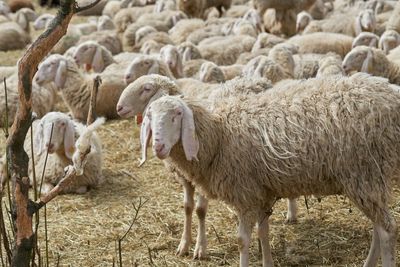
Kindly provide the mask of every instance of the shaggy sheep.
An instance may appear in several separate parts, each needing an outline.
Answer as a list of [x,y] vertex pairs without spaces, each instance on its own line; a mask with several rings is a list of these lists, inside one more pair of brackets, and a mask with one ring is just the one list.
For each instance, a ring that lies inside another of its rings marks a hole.
[[176,43],[174,44],[179,44],[185,41],[190,34],[195,31],[195,30],[204,28],[206,26],[204,21],[200,19],[183,19],[179,21],[178,21],[175,26],[168,31],[170,38]]
[[97,29],[98,31],[113,30],[116,28],[114,23],[111,19],[110,17],[103,15],[104,16],[100,16],[97,21]]
[[389,60],[386,56],[384,52],[378,49],[364,46],[356,47],[347,54],[343,61],[342,66],[346,73],[350,73],[356,71],[361,72],[365,72],[377,76],[385,77],[392,83],[400,85],[400,66],[393,62]]
[[161,32],[157,31],[154,27],[148,26],[144,26],[137,30],[135,36],[135,46],[134,50],[139,50],[145,42],[150,40],[154,41],[158,43],[162,46],[169,44],[173,44],[173,42],[170,38],[168,34],[165,32]]
[[225,82],[225,78],[224,74],[221,69],[214,63],[210,62],[206,62],[201,65],[199,72],[199,77],[200,81],[207,83],[221,83]]
[[[57,88],[60,90],[62,97],[75,119],[82,121],[86,120],[90,102],[90,94],[93,83],[92,77],[83,75],[73,60],[68,59],[61,55],[51,55],[40,64],[34,80],[39,84],[54,82]],[[115,110],[115,106],[122,91],[125,86],[122,80],[119,76],[114,73],[106,74],[101,75],[102,83],[99,88],[97,99],[96,112],[97,115],[106,117],[108,119],[118,118],[118,115]]]
[[344,75],[344,71],[342,67],[342,61],[340,57],[336,54],[328,53],[326,56],[319,60],[319,66],[316,78],[330,75]]
[[141,29],[145,27],[150,27],[156,30],[156,31],[167,32],[169,28],[164,24],[166,23],[156,20],[150,20],[152,21],[144,22],[136,22],[128,26],[126,30],[123,35],[122,40],[125,51],[132,51],[136,49],[137,49],[136,44],[137,32]]
[[[365,266],[376,266],[380,255],[384,266],[395,267],[396,224],[388,206],[391,188],[391,177],[398,173],[400,141],[400,118],[397,113],[400,108],[400,95],[391,88],[387,82],[371,77],[365,79],[333,77],[290,82],[286,90],[270,90],[261,96],[229,98],[211,111],[191,101],[172,96],[164,96],[154,101],[148,106],[141,129],[142,165],[146,160],[146,151],[151,138],[153,153],[173,168],[181,172],[188,181],[201,188],[207,197],[221,200],[234,208],[239,219],[238,236],[241,267],[249,266],[249,247],[253,225],[258,224],[258,236],[261,242],[263,266],[274,266],[268,239],[269,232],[268,220],[276,199],[280,197],[295,197],[313,194],[321,195],[342,194],[348,197],[374,224],[373,238]],[[239,138],[242,142],[230,142]],[[343,133],[339,139],[337,133]]]
[[399,33],[394,30],[386,30],[382,35],[379,41],[379,48],[382,49],[387,55],[389,52],[389,51],[397,47],[400,43],[400,37]]
[[123,33],[127,28],[130,24],[134,23],[140,16],[146,13],[152,13],[154,8],[153,6],[145,6],[143,7],[136,7],[126,8],[122,9],[115,14],[114,19],[114,23],[119,33]]
[[[46,156],[45,150],[49,151],[43,183],[42,193],[48,193],[60,180],[64,175],[64,168],[72,164],[72,157],[75,150],[75,141],[85,130],[85,126],[71,119],[68,115],[58,112],[49,112],[40,121],[34,121],[32,125],[34,138],[35,166],[36,173],[41,173],[45,164]],[[90,152],[87,156],[87,162],[84,168],[82,175],[77,176],[68,187],[63,190],[62,193],[73,193],[82,194],[95,187],[102,182],[103,178],[102,171],[102,152],[100,139],[93,133],[90,144]],[[30,133],[28,133],[24,144],[24,148],[30,158],[31,156],[31,146]],[[32,172],[33,172],[31,162],[29,165],[29,177],[33,177]],[[6,176],[6,170],[3,170],[3,183]]]
[[5,51],[22,49],[31,42],[31,38],[29,32],[29,20],[23,12],[20,11],[16,13],[15,21],[5,22],[0,24],[0,51]]
[[369,9],[361,11],[357,17],[348,16],[350,14],[341,14],[333,16],[328,19],[317,21],[311,21],[308,26],[304,29],[304,33],[321,32],[328,32],[345,34],[351,36],[356,36],[363,31],[374,32],[376,25],[376,18],[373,10]]
[[333,33],[317,32],[315,33],[307,34],[290,38],[287,42],[291,44],[297,45],[299,49],[298,52],[301,53],[314,53],[325,54],[329,52],[334,52],[338,54],[343,57],[351,50],[352,46],[353,38],[349,36],[341,34]]
[[296,79],[306,79],[310,78],[315,77],[318,71],[319,67],[319,61],[326,55],[322,54],[306,53],[308,54],[299,54],[293,55],[293,58],[295,62],[294,77]]
[[219,67],[221,70],[226,81],[231,80],[237,77],[241,76],[243,69],[244,65],[238,64],[232,64],[234,65],[223,66],[219,66]]
[[375,34],[370,32],[361,32],[358,36],[354,38],[352,45],[352,49],[353,48],[357,46],[366,46],[377,47],[380,39],[378,38],[380,37]]
[[158,74],[172,78],[174,77],[172,73],[167,64],[160,60],[155,57],[147,55],[140,55],[134,59],[125,72],[125,83],[128,84],[140,77],[144,75],[153,74]]
[[175,78],[182,78],[183,76],[183,69],[181,55],[180,55],[178,50],[176,46],[170,45],[165,45],[160,51],[160,60],[161,60],[166,63],[171,71]]
[[94,72],[102,72],[105,68],[111,64],[117,62],[113,58],[111,53],[108,49],[94,41],[87,41],[82,43],[76,47],[73,57],[75,61],[78,66],[86,65],[86,69],[89,70],[93,67]]
[[232,0],[199,0],[195,1],[185,0],[177,0],[177,5],[178,9],[186,13],[189,17],[200,18],[205,18],[205,12],[208,8],[212,7],[216,7],[218,10],[220,15],[222,15],[223,11],[223,7],[225,11],[229,9],[231,5]]
[[247,63],[244,67],[242,72],[244,77],[251,77],[262,78],[260,77],[268,78],[273,84],[281,80],[293,78],[293,76],[289,75],[280,64],[271,59],[266,56],[261,55],[254,58]]
[[90,41],[97,41],[97,42],[105,47],[114,55],[119,53],[122,52],[122,44],[120,39],[115,31],[111,30],[106,30],[104,31],[97,31],[92,33],[88,35],[85,35],[79,38],[79,40],[78,44],[85,43],[83,42]]

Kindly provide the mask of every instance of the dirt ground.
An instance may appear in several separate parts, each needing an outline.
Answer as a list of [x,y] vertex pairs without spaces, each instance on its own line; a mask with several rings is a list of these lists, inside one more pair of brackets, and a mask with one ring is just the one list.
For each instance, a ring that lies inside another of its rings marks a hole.
[[[128,228],[134,215],[133,204],[137,204],[140,198],[147,201],[139,213],[138,219],[122,244],[123,266],[238,266],[239,255],[236,239],[236,217],[231,208],[212,199],[206,221],[208,241],[208,258],[202,261],[192,260],[194,243],[189,257],[179,257],[175,255],[183,227],[182,188],[164,168],[160,160],[152,158],[141,168],[137,167],[140,154],[138,138],[139,130],[132,120],[108,121],[98,132],[103,142],[104,163],[103,170],[105,182],[85,195],[61,195],[47,205],[47,214],[50,266],[56,266],[59,260],[59,266],[112,266],[117,259],[115,247],[116,241]],[[371,223],[346,199],[340,196],[324,197],[320,203],[314,198],[307,199],[308,210],[303,197],[299,201],[299,223],[290,225],[285,224],[286,200],[278,200],[271,218],[270,241],[276,266],[361,266],[367,255],[371,238]],[[0,53],[0,65],[14,65],[23,51]],[[250,251],[251,266],[260,266],[260,251],[254,234]],[[398,221],[400,217],[400,192],[396,188],[392,204],[392,211]],[[41,252],[45,252],[44,231],[44,219],[42,210],[39,236]],[[0,131],[0,153],[4,154],[5,142],[3,131]],[[193,240],[195,240],[197,219],[194,213]],[[396,256],[400,261],[400,249]]]

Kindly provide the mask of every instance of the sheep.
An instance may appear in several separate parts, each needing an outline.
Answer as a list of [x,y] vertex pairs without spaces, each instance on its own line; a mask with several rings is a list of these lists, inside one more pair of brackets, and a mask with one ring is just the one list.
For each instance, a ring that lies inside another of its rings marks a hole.
[[75,61],[78,66],[85,65],[87,70],[93,67],[94,72],[101,72],[109,65],[117,62],[113,58],[111,53],[108,49],[94,41],[87,41],[77,46],[74,52],[73,57]]
[[183,77],[183,69],[181,55],[180,55],[178,50],[175,46],[171,45],[167,45],[163,47],[162,47],[160,51],[160,60],[161,60],[167,64],[172,73],[174,77],[178,79]]
[[[262,92],[271,88],[272,86],[268,80],[264,79],[235,79],[226,83],[220,88],[213,89],[210,96],[201,92],[189,92],[183,88],[179,89],[176,83],[167,77],[154,74],[140,77],[128,86],[121,95],[117,105],[117,109],[120,116],[124,118],[129,118],[144,112],[149,104],[153,101],[165,95],[177,95],[183,92],[185,96],[189,95],[192,96],[197,94],[197,96],[205,99],[209,97],[216,99],[229,96],[233,94],[253,94]],[[176,179],[183,185],[184,193],[185,221],[183,234],[178,249],[178,254],[183,255],[188,253],[189,248],[191,241],[191,221],[194,203],[193,197],[194,187],[176,172]],[[198,201],[196,205],[196,209],[199,219],[199,228],[194,257],[201,258],[205,256],[206,251],[205,218],[207,210],[207,201],[203,196],[199,195]]]
[[396,32],[400,32],[400,2],[397,2],[391,15],[386,25],[386,30],[395,30]]
[[293,58],[295,62],[294,74],[294,78],[297,79],[306,79],[311,78],[316,76],[319,68],[319,61],[326,55],[322,54],[306,53],[308,54],[299,54],[293,55]]
[[350,73],[355,71],[364,72],[377,76],[381,76],[387,78],[389,81],[391,83],[400,85],[400,66],[393,62],[389,60],[386,56],[384,52],[378,49],[364,46],[358,46],[349,52],[343,60],[342,67],[346,73]]
[[379,48],[382,49],[387,55],[389,52],[389,51],[397,47],[400,43],[400,37],[399,33],[394,30],[388,30],[384,32],[379,40]]
[[[77,13],[77,15],[82,16],[101,16],[102,14],[102,12],[108,1],[109,0],[100,0],[100,2],[96,4],[96,5],[90,8],[83,11]],[[82,1],[81,0],[80,5],[84,6],[92,2],[89,0],[86,1]]]
[[399,46],[394,49],[390,50],[389,54],[387,56],[388,59],[393,62],[397,64],[398,65],[400,65],[400,46]]
[[278,37],[275,35],[267,33],[260,33],[257,37],[257,39],[252,48],[251,52],[253,53],[261,49],[266,48],[272,48],[277,44],[281,43],[285,41],[285,39]]
[[105,47],[114,55],[119,53],[122,52],[122,44],[116,32],[112,30],[107,30],[103,31],[97,31],[92,33],[88,35],[85,35],[79,38],[78,44],[91,40],[93,41],[97,41],[97,42]]
[[255,42],[255,38],[245,35],[237,35],[239,36],[215,37],[206,39],[199,43],[198,48],[203,58],[207,60],[211,61],[219,65],[229,65],[234,64],[241,53],[251,51],[252,48]]
[[10,10],[12,13],[16,13],[19,10],[23,8],[28,8],[32,10],[36,10],[35,9],[31,1],[27,0],[12,0],[8,2],[8,7],[9,5]]
[[5,1],[0,1],[0,15],[2,15],[8,18],[9,18],[10,8],[7,3],[3,2]]
[[[164,24],[166,23],[157,20],[153,20],[148,23],[142,22],[136,22],[128,26],[126,30],[123,35],[122,40],[123,46],[125,51],[131,51],[137,49],[138,49],[136,45],[137,33],[139,30],[145,27],[150,27],[156,30],[156,31],[160,31],[164,32],[168,31],[168,27]],[[149,39],[149,37],[146,38]]]
[[[376,266],[380,255],[384,266],[395,267],[396,224],[388,206],[391,190],[391,177],[397,174],[399,163],[398,151],[400,147],[400,119],[397,113],[400,107],[400,95],[391,88],[387,82],[371,77],[364,79],[332,76],[326,78],[291,82],[285,90],[270,90],[261,96],[229,98],[211,111],[196,102],[173,96],[164,96],[152,102],[147,108],[141,129],[142,165],[146,160],[146,151],[151,138],[153,153],[167,164],[182,173],[186,179],[204,192],[207,198],[217,199],[233,207],[239,220],[238,237],[241,267],[249,266],[249,247],[252,229],[256,221],[258,226],[258,236],[261,242],[263,266],[274,266],[268,239],[269,231],[268,221],[277,198],[314,194],[324,195],[341,194],[346,196],[373,222],[374,230],[370,250],[364,266]],[[230,142],[239,138],[242,142]],[[338,139],[338,132],[343,137]]]
[[1,23],[0,32],[0,51],[5,51],[22,49],[31,42],[31,38],[29,32],[29,22],[27,16],[23,12],[19,11],[16,15],[15,22],[13,21]]
[[317,78],[329,75],[344,75],[344,71],[342,67],[342,61],[340,57],[336,54],[328,53],[326,56],[319,60],[319,66],[318,71],[316,75]]
[[[42,193],[46,194],[57,184],[64,175],[64,168],[69,165],[72,165],[72,157],[75,149],[75,141],[85,130],[85,126],[71,119],[68,115],[58,112],[49,112],[39,121],[33,121],[33,128],[34,142],[35,164],[36,173],[42,172],[46,158],[45,150],[49,152],[43,182]],[[63,189],[62,193],[73,193],[82,194],[97,186],[103,181],[102,168],[102,155],[101,142],[97,135],[93,133],[90,144],[90,152],[87,156],[87,161],[82,174],[77,176],[67,188]],[[31,146],[30,133],[28,133],[23,147],[31,158]],[[32,165],[30,162],[29,167],[29,177],[32,177]]]
[[114,30],[116,28],[114,23],[111,19],[110,17],[103,15],[99,17],[97,23],[97,30],[99,31],[110,30]]
[[273,34],[278,35],[292,36],[296,34],[296,24],[297,14],[295,9],[281,10],[271,9],[267,9],[263,16],[264,26],[267,31]]
[[155,57],[147,55],[140,55],[134,59],[126,70],[124,78],[127,85],[138,78],[144,75],[151,74],[158,74],[172,78],[174,77],[169,68],[167,64],[160,60]]
[[[35,82],[32,85],[32,110],[36,113],[37,117],[41,118],[47,113],[53,110],[55,106],[56,102],[56,90],[52,84],[44,86],[38,86]],[[19,101],[19,97],[17,89],[18,87],[18,77],[16,73],[8,78],[7,79],[7,85],[8,117],[7,119],[9,127],[13,123],[17,110]],[[4,90],[0,90],[0,127],[5,127],[5,94]]]
[[224,66],[219,66],[219,67],[221,70],[226,81],[234,79],[236,77],[240,77],[243,70],[244,65],[238,64],[232,64],[234,65]]
[[183,62],[186,62],[190,60],[197,59],[201,59],[202,57],[201,53],[199,50],[193,43],[189,42],[184,42],[177,46],[178,52],[180,53]]
[[380,38],[375,34],[370,32],[362,32],[355,38],[354,39],[352,44],[352,48],[356,47],[357,46],[362,46],[362,45],[366,46],[377,47],[379,42],[380,42]]
[[259,12],[260,16],[264,16],[263,15],[267,9],[274,9],[280,11],[288,10],[293,9],[297,11],[306,10],[312,6],[315,2],[317,0],[262,0],[253,0],[253,5],[255,9]]
[[0,66],[0,81],[3,81],[4,79],[9,77],[16,73],[17,73],[17,67],[15,66]]
[[135,36],[135,47],[134,51],[140,49],[144,42],[151,40],[156,42],[163,46],[169,44],[173,44],[173,42],[170,38],[167,33],[157,31],[154,27],[148,26],[144,26],[137,30]]
[[349,36],[341,34],[333,33],[317,32],[315,33],[307,34],[299,36],[295,36],[286,41],[290,44],[298,45],[299,50],[297,51],[300,53],[314,53],[325,54],[329,52],[334,52],[338,54],[343,57],[351,50],[352,46],[353,38]]
[[122,9],[115,14],[114,19],[114,23],[119,33],[123,33],[127,28],[130,24],[134,23],[140,16],[146,13],[152,13],[154,7],[150,6],[145,6],[143,7],[136,7],[126,8]]
[[34,29],[36,30],[40,30],[45,28],[49,23],[49,22],[55,18],[55,15],[51,14],[49,14],[45,13],[36,18],[36,19],[33,24]]
[[169,10],[175,10],[177,9],[176,4],[174,0],[157,0],[155,5],[154,12],[157,13],[161,13],[162,11]]
[[375,32],[376,24],[376,18],[373,10],[369,9],[360,11],[357,17],[353,17],[348,14],[341,14],[334,16],[330,17],[329,19],[317,21],[311,21],[308,25],[303,32],[305,34],[322,31],[323,32],[328,32],[345,34],[351,36],[356,36],[363,31]]
[[170,37],[177,45],[185,41],[188,36],[194,31],[197,29],[201,29],[205,27],[205,23],[203,20],[199,19],[183,19],[179,21],[178,21],[175,26],[168,31]]
[[208,8],[212,7],[216,7],[218,10],[220,15],[222,15],[223,11],[223,7],[225,11],[226,10],[230,8],[232,0],[201,0],[195,1],[181,0],[177,0],[177,5],[178,9],[186,13],[189,17],[200,18],[204,18],[205,16],[205,12]]
[[[90,102],[90,92],[93,85],[93,81],[92,77],[83,75],[74,61],[63,56],[54,54],[48,57],[41,63],[35,76],[35,81],[40,85],[53,82],[60,91],[63,99],[75,119],[82,121],[86,120]],[[121,93],[125,86],[121,78],[114,73],[104,74],[101,75],[102,83],[99,88],[96,103],[96,114],[110,119],[119,118],[115,110],[115,106]]]
[[159,53],[163,46],[163,44],[161,44],[155,41],[150,39],[150,40],[145,41],[141,47],[139,51],[142,54],[150,55],[159,54]]
[[201,65],[201,67],[199,71],[199,77],[200,81],[207,83],[221,83],[225,82],[225,78],[224,74],[220,68],[214,63],[210,62],[206,62]]
[[265,56],[261,55],[254,58],[247,63],[244,67],[242,72],[243,76],[248,77],[254,77],[259,78],[264,77],[270,79],[273,84],[281,80],[293,78],[293,76],[291,76],[277,63],[271,59]]
[[296,19],[296,32],[298,33],[303,31],[306,27],[313,19],[311,15],[306,11],[301,11],[303,12],[298,13]]

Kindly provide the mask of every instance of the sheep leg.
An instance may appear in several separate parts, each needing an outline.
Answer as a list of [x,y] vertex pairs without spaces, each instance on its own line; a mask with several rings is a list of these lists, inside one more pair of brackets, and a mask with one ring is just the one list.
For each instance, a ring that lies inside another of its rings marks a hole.
[[240,255],[240,267],[248,267],[249,265],[249,246],[251,238],[251,234],[254,223],[250,222],[249,219],[253,216],[247,216],[250,214],[242,213],[244,214],[239,214],[238,239],[238,244]]
[[198,196],[196,206],[196,213],[198,217],[199,221],[198,232],[195,249],[194,254],[194,259],[202,259],[206,257],[207,238],[206,235],[205,219],[207,211],[208,205],[208,201],[205,197],[200,194],[198,194]]
[[269,215],[264,212],[261,212],[258,219],[257,228],[258,236],[261,244],[262,252],[262,261],[263,267],[272,267],[274,266],[269,241]]
[[380,242],[379,235],[377,227],[377,225],[374,225],[373,233],[372,237],[372,241],[368,256],[363,266],[364,267],[373,267],[377,266],[378,261],[380,256]]
[[287,223],[295,223],[297,220],[297,206],[296,199],[290,199],[289,197],[288,201],[287,206],[288,204],[288,208],[286,220]]
[[179,180],[183,186],[184,196],[184,211],[185,209],[184,227],[183,232],[180,243],[177,250],[177,255],[182,256],[186,255],[189,253],[189,249],[191,242],[191,234],[192,216],[194,205],[194,188],[189,182],[184,179],[179,179]]
[[396,267],[396,246],[397,228],[396,224],[393,218],[389,215],[390,217],[384,225],[387,227],[380,226],[382,225],[377,225],[377,231],[379,235],[379,238],[381,251],[382,267]]

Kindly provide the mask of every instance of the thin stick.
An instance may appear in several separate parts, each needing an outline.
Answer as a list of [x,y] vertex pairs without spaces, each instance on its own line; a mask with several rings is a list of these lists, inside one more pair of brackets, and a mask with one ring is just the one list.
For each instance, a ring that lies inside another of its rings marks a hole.
[[45,232],[45,247],[46,251],[45,249],[46,255],[46,266],[49,266],[49,258],[48,241],[48,236],[47,219],[47,208],[48,207],[44,206],[44,216]]
[[[46,154],[44,166],[42,172],[41,180],[39,190],[39,196],[41,195],[42,187],[45,173],[48,157],[49,151],[47,148],[46,153]],[[53,122],[52,124],[52,126],[51,130],[49,143],[51,143],[52,139],[54,124]]]
[[[9,110],[8,105],[8,100],[7,87],[6,78],[4,78],[3,83],[4,83],[5,101],[5,121],[4,125],[5,125],[4,129],[5,133],[5,137],[7,140],[9,136],[8,127],[9,122],[8,119],[8,114]],[[9,172],[9,158],[6,152],[6,160],[7,180],[6,185],[7,183],[7,187],[8,193],[7,191],[9,206],[11,207],[12,204],[11,199],[10,177]]]
[[87,123],[85,124],[89,125],[92,124],[95,120],[97,116],[96,111],[96,104],[98,91],[100,84],[101,86],[102,81],[100,77],[101,76],[96,76],[93,81],[93,86],[91,92],[90,102],[88,114],[87,119]]
[[2,202],[1,200],[0,207],[0,226],[1,236],[3,237],[3,241],[4,247],[6,251],[6,254],[8,262],[11,263],[12,252],[11,251],[6,230],[4,218],[3,207]]

